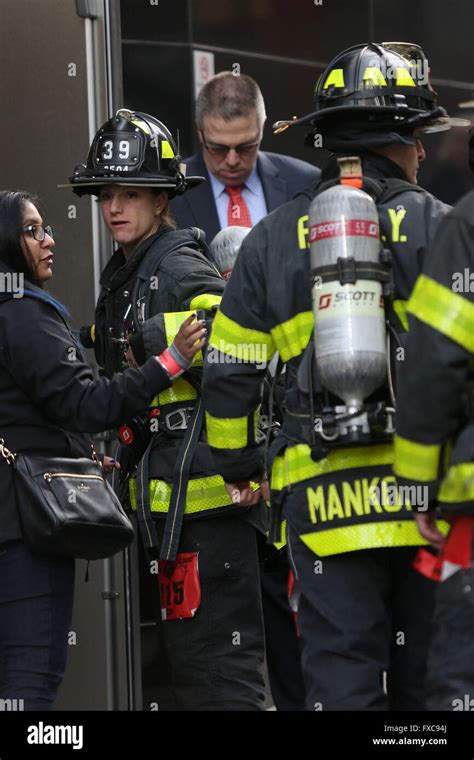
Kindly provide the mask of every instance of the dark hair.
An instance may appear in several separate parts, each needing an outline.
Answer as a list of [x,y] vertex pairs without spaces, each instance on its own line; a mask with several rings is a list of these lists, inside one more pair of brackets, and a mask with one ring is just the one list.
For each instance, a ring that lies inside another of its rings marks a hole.
[[247,75],[236,75],[228,71],[223,71],[211,78],[200,90],[196,103],[196,122],[199,129],[203,129],[204,116],[207,114],[215,118],[222,118],[226,123],[242,116],[247,116],[255,111],[259,128],[262,131],[266,118],[265,106],[261,91],[254,79]]
[[21,229],[23,225],[23,216],[26,203],[30,202],[39,210],[39,201],[36,195],[23,191],[2,190],[0,194],[0,260],[15,272],[23,274],[27,280],[38,285],[35,273],[29,260],[23,250],[21,243]]

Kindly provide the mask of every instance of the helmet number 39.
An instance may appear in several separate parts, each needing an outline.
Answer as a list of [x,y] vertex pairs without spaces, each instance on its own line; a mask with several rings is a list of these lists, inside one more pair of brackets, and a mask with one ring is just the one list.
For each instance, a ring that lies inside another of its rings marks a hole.
[[[125,159],[129,158],[130,152],[130,146],[128,140],[120,140],[118,144],[118,157],[121,159]],[[114,144],[112,140],[105,140],[103,144],[102,159],[107,161],[113,159],[113,152]]]
[[109,133],[101,136],[97,143],[95,164],[107,168],[111,168],[111,165],[119,166],[123,171],[127,166],[131,168],[139,164],[140,144],[136,134],[126,135],[123,134],[115,135]]

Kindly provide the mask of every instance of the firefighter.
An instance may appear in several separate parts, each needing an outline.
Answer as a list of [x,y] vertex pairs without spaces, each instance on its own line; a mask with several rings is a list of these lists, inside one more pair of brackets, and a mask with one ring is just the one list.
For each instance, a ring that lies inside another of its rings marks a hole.
[[[136,510],[147,570],[141,580],[141,618],[144,623],[157,619],[158,657],[143,628],[144,709],[262,710],[264,701],[263,660],[263,628],[256,542],[265,505],[242,511],[235,506],[214,466],[206,438],[200,394],[203,355],[199,351],[192,367],[155,400],[152,409],[121,427],[122,454],[120,458],[126,488],[124,496]],[[201,182],[202,178],[186,177],[174,139],[164,124],[148,114],[121,109],[97,131],[85,166],[78,166],[70,180],[75,194],[95,193],[106,225],[118,247],[103,271],[95,321],[95,355],[102,372],[108,377],[128,366],[146,362],[150,341],[162,341],[163,348],[170,345],[182,321],[198,310],[203,321],[219,302],[226,283],[207,258],[208,252],[203,233],[197,229],[176,230],[169,208],[169,199]],[[181,357],[170,356],[170,369]]]
[[[413,495],[418,494],[416,519],[421,536],[441,551],[435,563],[422,556],[420,570],[437,582],[435,612],[432,624],[433,635],[428,663],[429,710],[470,710],[474,686],[474,650],[472,642],[474,599],[472,548],[474,513],[473,463],[474,405],[472,366],[474,350],[474,191],[464,197],[441,223],[432,252],[426,261],[408,304],[410,331],[400,379],[395,444],[395,469],[400,485]],[[447,540],[437,524],[437,507],[451,524]],[[470,163],[474,171],[474,133],[471,133]],[[416,371],[409,370],[415,363]]]
[[[301,711],[305,709],[304,685],[301,668],[301,655],[297,629],[290,600],[296,593],[293,573],[290,569],[286,547],[281,540],[274,545],[262,541],[260,546],[261,566],[262,600],[264,616],[266,662],[271,693],[277,711]],[[280,428],[283,415],[284,383],[284,372],[278,372],[279,358],[276,353],[268,369],[263,386],[263,393],[259,428],[262,435],[274,437]],[[248,235],[250,228],[233,226],[222,229],[214,238],[210,245],[213,260],[225,280],[229,280],[243,241]]]
[[[320,274],[323,289],[330,283],[345,303],[356,303],[355,284],[365,270],[365,292],[384,287],[387,302],[390,294],[388,252],[377,265],[368,267],[349,254],[361,234],[368,246],[379,225],[382,245],[391,254],[394,294],[388,314],[395,355],[406,323],[405,306],[424,255],[431,246],[438,223],[450,209],[416,185],[418,165],[425,158],[421,138],[422,132],[448,128],[451,124],[427,78],[426,59],[418,46],[401,43],[359,44],[339,54],[323,72],[315,88],[315,112],[302,119],[277,124],[279,131],[298,123],[311,123],[310,144],[328,151],[320,182],[256,224],[244,242],[213,325],[208,351],[220,351],[221,361],[206,362],[203,387],[209,443],[217,466],[236,502],[244,506],[251,495],[250,481],[260,482],[262,494],[267,495],[265,449],[255,436],[265,368],[251,360],[250,349],[270,360],[276,350],[287,366],[284,426],[269,454],[272,518],[278,525],[284,516],[288,526],[288,541],[300,588],[299,621],[303,648],[302,659],[308,710],[349,710],[419,709],[423,706],[426,639],[432,607],[431,584],[410,567],[418,545],[422,544],[410,509],[384,497],[393,478],[391,429],[393,368],[383,385],[370,395],[366,411],[354,410],[314,375],[311,350],[313,322],[308,242],[317,229],[317,220],[307,229],[313,198],[344,175],[347,187],[365,187],[377,201],[378,220],[360,229],[351,223],[358,211],[320,234],[348,250]],[[338,347],[346,380],[358,380],[351,366],[352,345]],[[370,320],[352,336],[352,340],[363,342],[372,328]],[[318,220],[329,223],[338,213],[338,196],[334,196],[334,216]],[[338,327],[332,322],[333,344],[338,345]],[[376,305],[383,309],[382,294]],[[330,304],[323,297],[321,309]]]

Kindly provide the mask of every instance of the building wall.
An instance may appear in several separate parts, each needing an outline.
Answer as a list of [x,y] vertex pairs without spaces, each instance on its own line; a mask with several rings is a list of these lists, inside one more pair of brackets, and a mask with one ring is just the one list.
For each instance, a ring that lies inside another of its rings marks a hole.
[[[350,45],[369,40],[402,40],[422,44],[432,69],[432,83],[439,93],[439,103],[454,112],[458,103],[474,96],[474,67],[471,54],[474,7],[471,0],[456,0],[456,13],[449,10],[445,0],[356,0],[323,0],[319,5],[313,0],[190,0],[121,0],[122,42],[125,103],[157,115],[175,132],[179,127],[182,155],[190,155],[197,147],[193,124],[192,51],[197,49],[215,53],[215,72],[239,65],[242,73],[250,74],[260,83],[266,102],[268,116],[263,143],[264,149],[296,156],[312,162],[315,157],[311,150],[303,147],[303,131],[292,130],[280,136],[273,136],[271,126],[276,120],[306,113],[312,109],[312,92],[319,73],[337,52]],[[426,146],[432,159],[420,174],[420,183],[434,186],[448,201],[474,185],[467,166],[467,133],[456,129],[456,133],[426,137]],[[450,175],[442,178],[447,167]]]
[[66,182],[74,167],[87,154],[88,134],[86,64],[84,36],[84,21],[75,14],[74,5],[53,0],[1,0],[0,47],[0,101],[2,105],[2,145],[1,188],[24,189],[37,193],[43,202],[46,222],[53,226],[56,245],[53,282],[51,288],[69,307],[78,320],[90,320],[94,302],[93,271],[90,265],[91,214],[89,201],[81,201],[68,189],[57,187]]

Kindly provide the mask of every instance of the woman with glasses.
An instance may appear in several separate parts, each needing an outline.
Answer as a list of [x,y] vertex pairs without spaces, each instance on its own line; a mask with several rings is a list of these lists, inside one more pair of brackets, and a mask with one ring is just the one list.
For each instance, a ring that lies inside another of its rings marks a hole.
[[[0,191],[0,610],[0,703],[9,709],[50,710],[65,671],[68,633],[71,621],[74,583],[74,559],[38,555],[23,542],[13,471],[5,457],[2,444],[12,452],[31,452],[53,457],[90,457],[90,439],[88,434],[108,429],[147,406],[155,395],[169,387],[204,344],[205,328],[191,316],[186,320],[169,350],[157,357],[153,356],[139,369],[130,369],[112,379],[94,379],[65,321],[66,308],[42,288],[52,275],[54,241],[51,227],[45,224],[36,198],[28,192]],[[106,464],[111,469],[114,465],[111,459]]]

